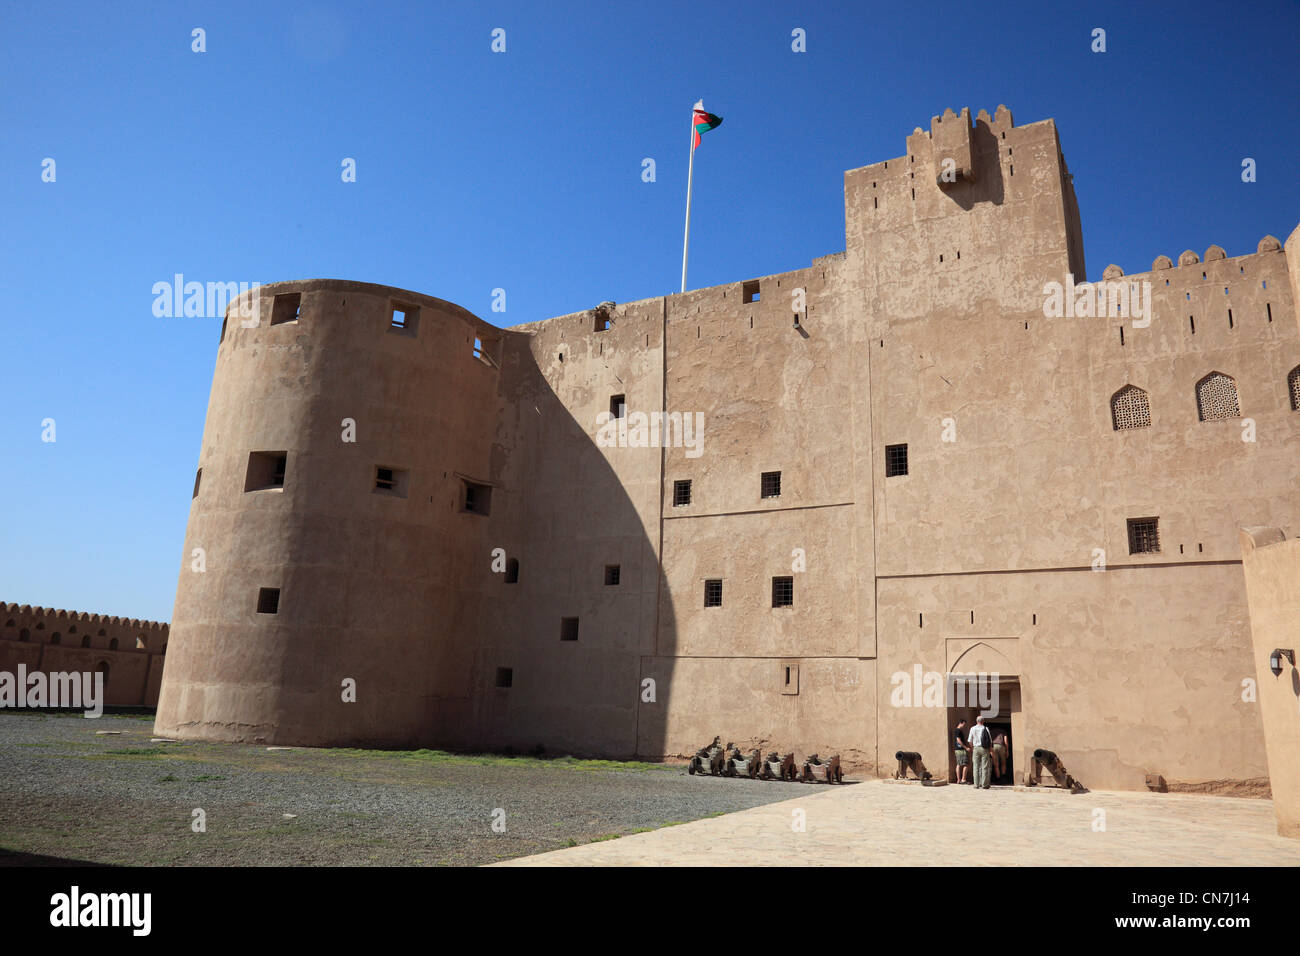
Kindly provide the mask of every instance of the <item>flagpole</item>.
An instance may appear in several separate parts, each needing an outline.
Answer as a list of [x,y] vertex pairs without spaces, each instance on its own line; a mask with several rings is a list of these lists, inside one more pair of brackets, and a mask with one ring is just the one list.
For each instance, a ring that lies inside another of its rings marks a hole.
[[681,292],[685,294],[687,278],[687,262],[689,242],[692,184],[693,180],[693,162],[695,147],[695,113],[692,109],[691,120],[691,141],[690,156],[688,168],[688,183],[682,269],[681,286]]

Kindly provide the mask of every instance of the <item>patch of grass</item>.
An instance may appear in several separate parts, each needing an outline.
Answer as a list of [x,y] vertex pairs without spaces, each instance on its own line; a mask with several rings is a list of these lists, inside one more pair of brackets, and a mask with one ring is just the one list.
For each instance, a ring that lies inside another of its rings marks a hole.
[[159,779],[159,782],[176,782],[179,778],[173,775],[169,774]]
[[192,782],[218,781],[226,779],[223,777],[225,776],[209,774],[202,774],[194,778]]
[[144,756],[159,756],[163,752],[157,748],[135,748],[131,749],[110,750],[105,752],[105,755]]

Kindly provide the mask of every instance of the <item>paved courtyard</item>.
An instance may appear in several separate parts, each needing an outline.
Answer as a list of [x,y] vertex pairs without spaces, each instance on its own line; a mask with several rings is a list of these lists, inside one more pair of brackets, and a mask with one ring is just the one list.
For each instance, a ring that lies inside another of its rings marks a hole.
[[[1300,842],[1276,836],[1272,801],[1209,796],[1098,791],[1075,795],[1052,790],[975,790],[968,786],[924,787],[881,780],[836,787],[804,787],[791,799],[684,825],[509,861],[504,866],[817,865],[971,865],[1196,866],[1211,865],[1300,866]],[[801,810],[806,831],[793,829]]]

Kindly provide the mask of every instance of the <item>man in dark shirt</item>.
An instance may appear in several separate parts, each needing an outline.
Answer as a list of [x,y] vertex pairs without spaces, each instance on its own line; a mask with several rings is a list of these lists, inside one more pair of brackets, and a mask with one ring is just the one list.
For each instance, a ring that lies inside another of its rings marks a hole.
[[970,764],[969,753],[969,747],[966,737],[966,721],[961,719],[953,733],[954,754],[956,762],[957,784],[968,784],[967,776]]

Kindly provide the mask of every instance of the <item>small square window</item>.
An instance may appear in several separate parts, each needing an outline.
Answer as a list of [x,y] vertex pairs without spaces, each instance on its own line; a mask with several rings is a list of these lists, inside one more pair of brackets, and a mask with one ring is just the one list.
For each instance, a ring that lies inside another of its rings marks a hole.
[[287,459],[287,452],[283,451],[250,452],[244,491],[282,489],[285,482]]
[[1151,554],[1160,552],[1157,516],[1148,518],[1128,519],[1127,523],[1130,554]]
[[620,584],[621,572],[621,565],[605,565],[604,582],[606,586],[617,586]]
[[490,515],[491,494],[492,490],[491,486],[474,482],[467,480],[463,480],[463,494],[462,511],[485,516]]
[[472,353],[475,358],[484,364],[494,368],[500,368],[500,351],[501,339],[487,336],[480,332],[474,335]]
[[258,595],[257,610],[258,614],[278,614],[278,604],[280,592],[280,588],[261,588]]
[[297,322],[300,318],[301,302],[301,293],[274,295],[270,325],[272,326],[282,324]]
[[389,331],[415,336],[418,329],[419,311],[418,307],[411,306],[394,303],[391,307]]
[[397,497],[406,498],[408,493],[409,479],[409,474],[407,470],[394,468],[387,466],[376,466],[373,491]]
[[579,618],[575,617],[566,617],[561,619],[561,641],[578,641]]
[[772,577],[772,608],[793,606],[793,576],[788,576]]
[[620,394],[611,396],[609,402],[609,410],[611,419],[620,419],[625,417],[626,413],[626,402],[625,395]]
[[512,687],[513,677],[513,668],[499,667],[496,670],[495,686],[498,688],[508,688]]
[[887,445],[885,449],[886,458],[885,465],[885,477],[904,476],[908,474],[908,444],[898,444],[896,445]]
[[673,497],[673,507],[689,505],[691,502],[691,480],[678,480],[674,482]]
[[760,283],[756,280],[752,280],[743,283],[742,288],[743,302],[746,304],[761,301]]
[[599,332],[608,331],[611,327],[611,323],[608,311],[599,309],[595,311],[594,320],[594,331]]
[[781,471],[772,472],[762,473],[761,478],[761,498],[776,498],[781,496]]
[[723,583],[721,579],[710,579],[705,581],[704,602],[704,607],[718,607],[722,606],[722,585]]

